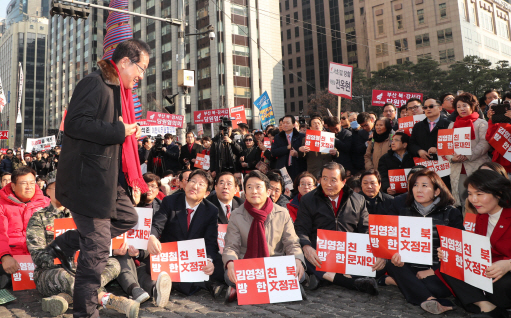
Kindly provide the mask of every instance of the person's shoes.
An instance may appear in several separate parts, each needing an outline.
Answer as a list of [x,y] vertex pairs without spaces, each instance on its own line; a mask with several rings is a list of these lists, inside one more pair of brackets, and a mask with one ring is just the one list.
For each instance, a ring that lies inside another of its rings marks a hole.
[[301,294],[303,300],[307,300],[308,298],[303,285],[300,284],[300,288]]
[[483,312],[476,314],[471,315],[470,317],[473,318],[508,318],[509,316],[508,310],[507,310],[503,308],[497,307],[492,310],[493,311],[487,312]]
[[450,301],[446,299],[430,299],[432,300],[427,300],[421,303],[421,308],[426,311],[432,314],[436,314],[437,315],[447,311],[455,309],[455,305]]
[[54,258],[58,258],[61,263],[62,267],[69,273],[74,276],[76,273],[74,269],[73,270],[74,257],[68,257],[54,241],[45,248],[45,252],[49,254]]
[[378,287],[375,279],[370,277],[365,277],[361,278],[355,279],[354,284],[355,288],[360,291],[375,296],[379,294]]
[[111,294],[108,298],[107,304],[104,306],[107,308],[116,310],[117,312],[125,314],[129,318],[137,318],[139,312],[140,304],[134,300],[129,299],[125,297],[117,296]]
[[11,275],[6,274],[4,275],[0,275],[0,289],[7,289],[9,286],[11,282]]
[[150,298],[150,295],[144,290],[140,287],[134,287],[132,291],[132,299],[141,304],[142,303],[146,301]]
[[234,287],[229,286],[227,290],[225,298],[225,302],[228,303],[234,302],[237,298],[236,288]]
[[307,276],[304,283],[304,287],[308,290],[315,290],[319,288],[320,282],[316,275],[312,274],[313,275],[307,275],[309,274],[305,273]]
[[68,309],[68,301],[63,297],[56,295],[58,296],[53,296],[45,298],[42,299],[42,310],[45,312],[49,312],[50,316],[55,317],[64,314]]
[[215,281],[210,281],[212,282],[207,283],[207,288],[210,292],[214,299],[216,299],[220,296],[226,285],[223,283]]
[[171,290],[172,286],[172,282],[170,276],[165,272],[161,272],[158,276],[155,286],[153,290],[153,301],[155,305],[162,308],[166,306],[169,300]]

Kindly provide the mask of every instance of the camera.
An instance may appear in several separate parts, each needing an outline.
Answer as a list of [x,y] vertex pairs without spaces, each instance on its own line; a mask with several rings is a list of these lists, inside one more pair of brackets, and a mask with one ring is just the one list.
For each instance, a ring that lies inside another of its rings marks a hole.
[[157,152],[161,152],[163,147],[163,138],[161,134],[158,134],[155,138],[154,147]]
[[229,136],[229,127],[232,127],[232,122],[230,118],[228,117],[220,117],[221,121],[220,128],[220,133],[222,137],[225,136]]
[[303,109],[299,111],[299,124],[301,125],[305,125],[306,123],[306,118],[310,118],[310,116],[304,116],[303,113]]

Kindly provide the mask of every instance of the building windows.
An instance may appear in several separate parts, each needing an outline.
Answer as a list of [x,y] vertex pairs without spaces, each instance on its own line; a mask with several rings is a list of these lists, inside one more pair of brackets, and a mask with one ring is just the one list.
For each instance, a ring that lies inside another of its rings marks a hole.
[[416,38],[416,48],[430,47],[429,33],[425,33],[427,34],[417,35]]
[[439,4],[439,7],[440,19],[446,19],[447,17],[447,5],[446,3],[443,3]]
[[440,64],[445,64],[456,61],[455,60],[454,49],[449,49],[445,50],[440,50],[439,53],[440,60]]
[[234,86],[234,95],[235,97],[244,98],[251,98],[251,93],[250,88],[246,87],[244,87]]
[[300,68],[301,66],[301,57],[297,57],[296,60],[296,64],[297,68]]
[[233,24],[232,25],[232,34],[234,34],[242,36],[248,36],[249,32],[249,30],[248,26]]
[[498,19],[497,26],[497,31],[498,35],[507,39],[509,39],[510,32],[509,31],[509,27],[507,21],[504,21],[500,19]]
[[285,3],[285,10],[289,10],[290,8],[289,0],[286,0]]
[[293,7],[296,8],[297,6],[297,0],[293,0]]
[[154,7],[155,3],[155,1],[153,0],[147,0],[146,5],[146,10],[151,8]]
[[287,30],[286,31],[288,41],[289,40],[292,38],[291,34],[291,30],[289,29]]
[[286,14],[286,25],[289,25],[291,21],[289,13],[287,16]]
[[408,43],[406,38],[398,40],[395,40],[395,47],[396,53],[399,52],[407,51],[408,49]]
[[439,44],[453,42],[452,29],[450,28],[446,29],[437,31],[438,42]]
[[297,78],[298,82],[302,82],[302,72],[298,72],[297,74]]
[[233,74],[234,76],[243,77],[250,77],[250,68],[246,66],[233,65]]
[[288,62],[288,69],[291,70],[293,69],[293,59],[289,59]]
[[376,56],[379,57],[383,56],[388,55],[388,44],[386,43],[376,44]]
[[425,54],[421,54],[417,55],[418,60],[425,59],[430,59],[432,58],[431,53],[427,53]]
[[304,47],[306,52],[308,51],[312,51],[313,49],[313,39],[311,38],[307,38],[309,39],[305,39],[304,44],[305,42]]
[[298,12],[294,12],[294,21],[295,23],[298,22],[298,18],[299,20],[298,16]]
[[153,32],[148,33],[146,38],[148,39],[145,41],[150,42],[155,40],[155,31],[151,31]]
[[289,82],[290,84],[294,83],[294,76],[291,72],[291,74],[289,74]]
[[292,54],[292,44],[288,44],[287,48],[287,52],[288,54]]
[[294,94],[295,96],[294,92],[294,88],[292,88],[294,87],[290,88],[290,98],[294,98]]
[[303,94],[303,87],[302,86],[298,86],[298,96],[302,96]]
[[424,10],[425,9],[421,9],[417,10],[417,16],[418,24],[420,25],[425,23]]
[[481,14],[480,13],[481,23],[481,27],[491,32],[495,31],[494,30],[493,25],[493,14],[483,10],[480,10]]
[[248,15],[247,7],[242,5],[232,4],[231,5],[231,13],[234,14],[241,16],[247,17]]
[[409,57],[405,58],[401,58],[396,60],[396,64],[402,65],[400,64],[402,64],[406,61],[409,61]]
[[299,33],[299,27],[295,27],[295,37],[299,37],[300,36]]
[[377,21],[377,25],[378,35],[380,35],[384,34],[384,24],[383,19]]
[[295,45],[295,51],[296,53],[300,52],[300,42],[296,42]]
[[314,55],[312,54],[307,54],[305,57],[305,65],[308,66],[314,66]]
[[397,28],[398,30],[402,30],[404,28],[403,21],[403,16],[401,15],[397,15],[396,18]]
[[167,52],[171,51],[171,44],[170,42],[168,43],[162,44],[162,54]]
[[380,62],[382,63],[377,63],[377,69],[378,71],[383,69],[389,66],[389,62]]
[[[208,16],[208,8],[207,6],[202,8],[198,10],[197,9],[196,15],[197,19],[200,19],[205,17]],[[231,11],[234,15],[234,9],[233,9]]]
[[294,112],[295,112],[295,102],[291,102],[290,105],[291,103],[291,110],[289,111]]

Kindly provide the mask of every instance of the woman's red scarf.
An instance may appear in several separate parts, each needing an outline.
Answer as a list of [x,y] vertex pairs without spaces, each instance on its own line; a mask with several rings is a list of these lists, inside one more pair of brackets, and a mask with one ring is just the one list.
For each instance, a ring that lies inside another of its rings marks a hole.
[[475,137],[474,123],[479,117],[479,116],[478,112],[474,112],[470,115],[465,117],[457,116],[453,126],[453,128],[471,127],[471,140],[477,139]]
[[261,210],[255,208],[247,201],[245,201],[244,206],[248,213],[254,218],[251,225],[248,235],[247,245],[247,249],[245,254],[244,259],[258,258],[265,257],[270,257],[269,253],[267,240],[266,240],[264,223],[268,215],[272,212],[273,208],[273,204],[272,200],[268,197],[266,202]]
[[[141,168],[139,164],[138,145],[135,134],[126,137],[122,147],[122,170],[125,176],[128,185],[133,188],[138,187],[143,194],[149,190],[142,176]],[[121,77],[120,73],[114,61],[111,62],[117,72],[119,79],[123,122],[127,124],[132,124],[136,122],[135,118],[133,97],[130,89],[125,89]]]

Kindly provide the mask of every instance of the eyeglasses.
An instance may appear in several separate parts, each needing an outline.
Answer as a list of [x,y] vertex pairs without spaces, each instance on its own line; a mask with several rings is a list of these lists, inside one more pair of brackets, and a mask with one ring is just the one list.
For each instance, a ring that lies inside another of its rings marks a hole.
[[420,107],[422,106],[419,105],[415,105],[417,106],[408,107],[407,110],[415,110],[419,108]]
[[23,181],[15,184],[23,185],[21,186],[26,187],[28,184],[31,187],[35,187],[36,183],[36,181],[26,182],[28,181]]
[[253,141],[253,139],[245,139],[245,142],[249,142]]
[[447,97],[443,100],[446,101],[453,101],[454,99],[454,97]]
[[314,187],[314,184],[312,183],[300,183],[300,186],[304,188],[310,188]]
[[190,180],[187,182],[193,186],[197,185],[200,188],[206,188],[207,186],[207,184],[203,182],[198,182],[195,180]]
[[7,152],[7,154],[14,154],[11,152]]
[[134,61],[130,60],[130,62],[136,65],[139,69],[140,74],[143,75],[144,75],[144,74],[146,71],[146,69],[144,69],[136,63]]
[[159,188],[158,186],[150,185],[148,185],[148,188],[152,190],[155,190]]
[[439,106],[437,105],[431,105],[427,106],[423,106],[423,109],[429,109],[427,108],[432,109],[434,109],[432,108]]
[[234,183],[230,182],[226,182],[222,181],[217,184],[219,187],[223,187],[232,188],[234,187]]
[[385,110],[384,113],[393,113],[394,111],[394,109],[389,109],[391,110]]

